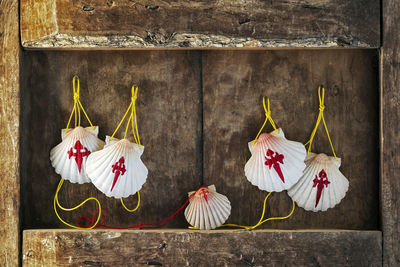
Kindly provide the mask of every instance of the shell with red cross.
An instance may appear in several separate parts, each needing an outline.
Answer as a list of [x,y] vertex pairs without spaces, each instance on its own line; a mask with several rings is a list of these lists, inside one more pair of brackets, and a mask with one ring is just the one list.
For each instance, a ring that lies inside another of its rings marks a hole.
[[207,186],[209,187],[204,186],[195,191],[188,193],[190,200],[189,204],[185,210],[185,217],[189,224],[198,229],[203,230],[207,230],[214,229],[224,224],[230,215],[231,210],[231,206],[230,202],[227,197],[221,194],[217,193],[214,185]]
[[344,198],[349,186],[349,183],[346,177],[340,172],[339,168],[341,164],[341,159],[336,160],[334,157],[330,157],[323,153],[319,154],[312,153],[305,159],[306,167],[300,180],[291,188],[288,191],[289,196],[296,202],[298,206],[304,208],[305,210],[317,212],[318,211],[324,211],[337,205]]
[[116,198],[127,197],[134,194],[141,189],[147,178],[148,170],[142,161],[141,156],[144,150],[144,146],[141,146],[126,139],[119,140],[114,137],[110,142],[110,137],[106,136],[106,144],[103,149],[91,154],[88,159],[86,165],[86,172],[93,184],[102,192],[107,196]]
[[278,132],[274,131],[268,134],[264,133],[260,135],[256,143],[252,141],[248,143],[249,148],[252,155],[246,164],[244,169],[247,179],[254,185],[260,189],[270,192],[280,192],[288,189],[294,185],[299,179],[305,166],[304,160],[306,156],[306,151],[303,144],[293,141],[287,140],[284,135],[282,129],[278,129]]
[[62,142],[53,148],[50,152],[50,160],[52,165],[55,169],[56,173],[60,174],[64,179],[73,183],[77,183],[81,184],[89,182],[91,181],[87,176],[85,170],[85,164],[89,155],[94,152],[100,149],[104,146],[104,142],[97,138],[98,132],[98,126],[84,128],[79,126],[73,129],[69,129],[66,134],[64,128],[61,133]]

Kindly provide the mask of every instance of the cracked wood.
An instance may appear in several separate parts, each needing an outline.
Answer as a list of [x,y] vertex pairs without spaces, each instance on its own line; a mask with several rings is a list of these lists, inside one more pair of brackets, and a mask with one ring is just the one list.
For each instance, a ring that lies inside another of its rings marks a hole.
[[168,48],[187,47],[196,48],[219,47],[378,47],[380,43],[380,8],[378,0],[331,0],[313,1],[309,0],[293,1],[233,1],[229,0],[217,1],[162,1],[104,0],[80,1],[57,0],[23,0],[21,4],[21,36],[23,46],[27,48],[91,48],[101,47],[124,48]]
[[27,266],[104,266],[250,266],[294,266],[381,266],[381,233],[377,231],[367,231],[363,232],[353,231],[338,232],[334,231],[300,231],[296,232],[229,230],[202,231],[184,230],[111,231],[103,230],[90,231],[64,230],[29,230],[24,232],[23,263]]
[[0,263],[5,266],[17,266],[19,262],[19,206],[20,202],[19,181],[19,123],[20,101],[19,89],[20,47],[18,29],[19,29],[18,0],[2,0],[0,4],[0,79],[0,148],[1,154],[0,167],[1,171],[0,176],[1,183],[0,188],[0,241],[1,245],[0,254]]

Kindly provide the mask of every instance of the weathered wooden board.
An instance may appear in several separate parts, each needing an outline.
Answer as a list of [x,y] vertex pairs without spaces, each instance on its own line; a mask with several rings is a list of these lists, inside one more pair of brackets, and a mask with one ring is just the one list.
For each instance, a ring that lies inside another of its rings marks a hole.
[[[266,194],[248,182],[244,174],[244,166],[250,155],[247,143],[254,139],[265,118],[262,102],[263,95],[270,98],[272,116],[278,127],[282,127],[287,138],[305,143],[308,139],[318,117],[318,84],[324,84],[326,89],[325,116],[337,155],[342,158],[341,170],[351,183],[346,196],[338,206],[325,212],[313,213],[297,207],[291,219],[283,221],[272,221],[265,224],[265,228],[294,229],[303,228],[320,229],[378,229],[379,221],[379,152],[378,99],[379,95],[378,70],[378,52],[373,50],[318,50],[294,51],[284,50],[282,51],[231,51],[219,52],[209,51],[203,55],[204,121],[204,181],[206,185],[215,184],[218,190],[229,198],[232,203],[232,213],[228,222],[249,225],[255,224],[261,215],[262,203]],[[267,216],[283,216],[288,214],[291,208],[291,200],[285,191],[280,193],[273,193],[267,204]],[[331,154],[330,146],[321,124],[311,151]],[[269,132],[273,128],[268,123],[263,132]],[[395,99],[393,95],[386,100]]]
[[400,78],[400,63],[399,46],[400,38],[399,34],[400,30],[400,26],[398,22],[400,18],[400,2],[395,0],[383,0],[383,47],[381,51],[381,141],[381,197],[382,219],[383,241],[383,261],[385,266],[398,266],[400,262],[400,190],[400,183],[399,179],[400,167],[400,125],[399,121],[400,117],[400,90],[399,86]]
[[[142,201],[140,210],[132,214],[127,213],[122,207],[118,200],[107,198],[91,184],[79,185],[66,182],[60,193],[60,200],[63,205],[69,207],[74,206],[89,196],[98,197],[109,214],[106,223],[110,225],[124,226],[142,222],[154,222],[169,216],[185,201],[188,192],[200,186],[202,174],[201,116],[201,90],[200,71],[201,57],[198,52],[181,51],[123,52],[56,52],[25,52],[23,70],[21,131],[22,135],[21,148],[24,152],[21,158],[21,167],[23,210],[23,228],[61,228],[66,227],[58,221],[53,211],[53,198],[60,176],[55,173],[49,161],[49,150],[61,141],[60,130],[65,127],[73,104],[72,93],[72,76],[77,73],[81,78],[81,101],[94,124],[100,126],[100,138],[104,139],[105,135],[111,135],[118,124],[130,102],[132,83],[139,85],[139,94],[137,104],[139,131],[142,144],[146,147],[142,159],[149,170],[149,176],[141,191]],[[75,212],[61,213],[64,219],[75,224],[80,215],[91,216],[96,207],[94,202]],[[182,216],[167,225],[171,227],[184,227],[186,224]],[[137,204],[136,195],[125,202],[132,208]],[[123,136],[124,125],[116,137]],[[84,120],[84,126],[89,124]]]
[[323,231],[303,232],[245,231],[226,231],[222,230],[208,231],[175,230],[169,231],[108,231],[30,230],[24,232],[23,257],[23,265],[29,266],[124,266],[254,266],[381,266],[381,232],[377,231],[365,232],[337,232]]
[[17,266],[19,261],[18,255],[19,251],[19,211],[20,201],[19,168],[20,147],[19,140],[19,127],[20,101],[19,96],[20,88],[19,84],[20,74],[19,70],[20,66],[20,53],[18,13],[18,0],[5,0],[0,2],[0,100],[0,149],[1,153],[0,168],[0,178],[1,182],[0,187],[0,241],[1,245],[0,254],[0,261],[3,266]]
[[168,1],[97,0],[85,1],[53,0],[23,0],[21,4],[21,34],[23,46],[27,48],[73,48],[102,47],[125,48],[190,47],[195,48],[222,47],[378,47],[380,43],[380,2],[376,0],[332,0],[314,1],[310,0],[292,1],[233,1],[229,0],[217,1],[184,1],[180,0]]

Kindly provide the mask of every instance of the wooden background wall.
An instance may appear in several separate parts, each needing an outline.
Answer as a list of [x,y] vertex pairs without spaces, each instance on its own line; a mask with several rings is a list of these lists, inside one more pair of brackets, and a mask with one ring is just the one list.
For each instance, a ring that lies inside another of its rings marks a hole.
[[[113,131],[130,101],[130,87],[134,82],[140,86],[139,99],[137,104],[141,141],[146,147],[142,159],[149,169],[149,177],[141,192],[143,204],[137,213],[129,214],[124,211],[117,200],[105,198],[92,184],[77,185],[66,182],[60,193],[60,201],[66,206],[72,206],[89,196],[97,196],[110,213],[107,223],[122,226],[141,222],[152,222],[166,217],[174,212],[184,201],[188,192],[202,185],[216,184],[218,191],[228,196],[232,203],[232,213],[228,223],[253,224],[258,219],[265,194],[249,183],[244,176],[243,168],[250,155],[246,143],[253,139],[264,120],[261,97],[270,96],[273,118],[289,139],[305,142],[312,130],[318,113],[317,86],[323,83],[326,87],[326,119],[338,156],[342,158],[342,172],[349,178],[350,188],[344,200],[335,208],[323,213],[313,213],[297,208],[292,218],[283,222],[268,222],[262,227],[285,229],[378,229],[379,214],[378,187],[379,178],[378,121],[378,53],[374,50],[271,50],[265,51],[99,51],[84,52],[25,51],[23,57],[21,100],[21,169],[23,229],[36,228],[64,228],[52,212],[52,201],[59,178],[49,163],[49,150],[60,141],[60,129],[65,127],[73,103],[71,81],[73,74],[81,76],[81,100],[93,122],[100,127],[100,139]],[[267,216],[286,215],[292,205],[286,192],[273,194],[268,203]],[[314,142],[314,151],[330,153],[329,144],[321,127]],[[80,215],[92,215],[95,204],[89,204],[77,212],[60,214],[70,222],[75,222]],[[182,228],[188,226],[181,214],[167,226],[171,228]],[[136,205],[136,196],[127,201],[129,206]]]

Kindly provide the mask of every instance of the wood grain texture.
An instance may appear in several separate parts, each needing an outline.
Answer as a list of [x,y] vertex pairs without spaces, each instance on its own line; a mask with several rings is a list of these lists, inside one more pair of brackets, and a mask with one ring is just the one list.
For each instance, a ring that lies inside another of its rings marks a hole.
[[151,0],[106,0],[75,1],[63,0],[22,0],[21,5],[21,34],[23,46],[27,48],[82,48],[99,47],[128,48],[187,47],[196,48],[221,47],[378,47],[380,43],[380,4],[378,0],[330,0],[314,1],[310,0],[292,1],[233,1],[229,0],[217,1],[188,1],[175,0],[171,1]]
[[[121,119],[130,102],[132,83],[137,84],[140,88],[137,102],[138,122],[141,141],[145,148],[142,160],[149,170],[149,176],[141,191],[142,200],[140,210],[130,215],[122,207],[118,200],[107,198],[91,184],[78,185],[66,182],[60,193],[60,202],[67,207],[75,206],[89,196],[97,196],[108,211],[107,225],[126,226],[141,222],[153,222],[166,218],[179,208],[186,198],[188,193],[200,186],[202,174],[200,83],[200,66],[201,60],[199,52],[172,51],[132,52],[24,52],[24,77],[22,89],[22,148],[25,152],[21,158],[21,167],[23,198],[23,228],[62,228],[66,227],[57,220],[52,207],[53,198],[60,176],[56,174],[49,161],[49,150],[61,141],[60,130],[65,127],[73,105],[72,90],[72,76],[77,73],[81,79],[81,101],[94,124],[100,126],[100,138],[104,139],[105,135],[111,135]],[[61,213],[64,219],[75,224],[80,215],[91,216],[96,207],[94,203],[89,203],[76,212]],[[184,218],[180,217],[172,221],[167,227],[186,227]],[[137,204],[136,196],[132,196],[125,203],[132,208]],[[125,127],[115,137],[122,137]],[[83,125],[88,125],[85,119]]]
[[284,232],[260,231],[198,231],[184,230],[162,231],[107,231],[32,230],[24,231],[23,262],[25,266],[120,266],[270,266],[381,266],[381,232]]
[[5,0],[0,2],[0,100],[0,149],[1,153],[0,166],[0,178],[1,182],[0,187],[0,264],[4,266],[17,266],[19,262],[19,208],[20,204],[19,167],[20,148],[19,141],[19,126],[20,102],[19,95],[20,63],[20,53],[18,13],[18,0]]
[[400,2],[393,0],[383,0],[383,46],[381,52],[381,199],[382,219],[383,241],[383,261],[385,266],[396,266],[400,265],[400,196],[400,187],[399,176],[400,168],[399,164],[400,160],[400,91],[399,87],[400,77],[400,61],[399,46],[400,38],[399,34],[400,30],[400,26],[398,22],[400,18]]
[[[379,219],[379,157],[378,142],[379,138],[378,113],[378,56],[375,50],[318,50],[294,51],[284,50],[282,51],[243,51],[208,52],[203,55],[204,121],[204,185],[215,184],[218,191],[227,196],[232,203],[232,212],[228,222],[249,225],[255,224],[261,215],[262,203],[267,193],[250,184],[244,174],[244,165],[250,157],[247,143],[254,139],[265,118],[262,102],[263,95],[270,98],[272,116],[277,126],[282,128],[287,138],[305,143],[308,139],[318,117],[318,84],[324,84],[326,89],[325,104],[326,108],[324,113],[337,155],[342,158],[341,172],[349,179],[350,186],[346,196],[338,206],[325,212],[309,212],[297,207],[292,217],[288,220],[267,222],[263,227],[285,229],[378,229]],[[285,191],[280,193],[273,193],[267,204],[266,217],[287,215],[291,208],[291,200]],[[323,126],[321,124],[314,141],[312,152],[332,154]],[[273,128],[268,123],[263,132],[269,132]]]

